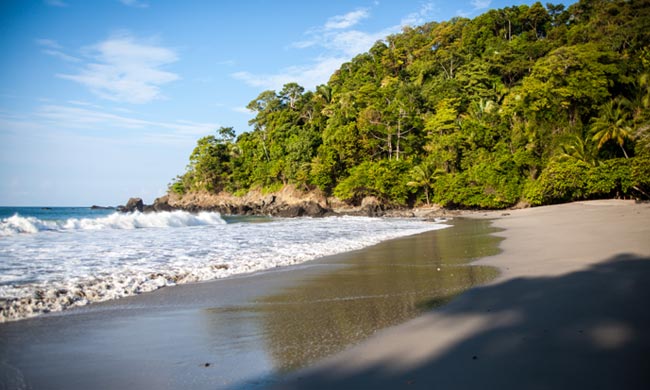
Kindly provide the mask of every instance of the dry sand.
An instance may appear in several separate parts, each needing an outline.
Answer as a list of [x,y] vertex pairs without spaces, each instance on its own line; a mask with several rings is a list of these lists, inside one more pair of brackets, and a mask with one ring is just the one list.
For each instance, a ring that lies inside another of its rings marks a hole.
[[471,218],[495,218],[494,225],[503,229],[502,253],[477,262],[500,267],[502,275],[489,285],[471,290],[441,309],[435,310],[405,324],[382,331],[364,342],[309,368],[293,374],[276,387],[283,389],[400,389],[559,389],[650,389],[650,235],[650,204],[616,200],[584,202],[511,211],[473,214]]

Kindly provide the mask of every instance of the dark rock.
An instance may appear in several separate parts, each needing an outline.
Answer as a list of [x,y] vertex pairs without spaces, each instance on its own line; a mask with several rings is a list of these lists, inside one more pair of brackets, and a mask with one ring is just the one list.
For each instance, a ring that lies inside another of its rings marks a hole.
[[163,211],[173,211],[174,208],[170,205],[169,206],[168,200],[169,200],[168,196],[164,196],[155,199],[153,204],[152,206],[153,210],[158,212]]
[[276,196],[274,195],[269,195],[265,197],[264,198],[262,201],[262,206],[269,206],[275,203],[276,199]]
[[130,198],[125,206],[120,206],[118,207],[118,211],[125,212],[133,212],[137,210],[138,211],[142,212],[144,209],[144,204],[141,198]]
[[315,202],[309,202],[304,205],[305,214],[308,216],[313,217],[322,217],[332,211],[322,207],[319,203]]
[[385,213],[384,206],[377,198],[373,197],[367,197],[362,200],[361,207],[362,213],[370,217],[382,217]]
[[94,205],[89,208],[92,210],[111,210],[115,209],[115,207],[109,206],[102,206]]
[[300,217],[305,215],[305,210],[302,206],[298,205],[289,205],[291,206],[286,206],[276,210],[274,213],[275,216],[283,218],[293,218]]
[[237,206],[237,212],[234,214],[243,215],[251,215],[252,210],[253,210],[250,206],[246,205],[241,205]]
[[308,216],[311,217],[322,217],[326,215],[332,215],[334,211],[324,208],[316,202],[311,201],[300,204],[294,205],[285,205],[276,208],[272,210],[271,214],[278,217],[287,218],[292,218]]

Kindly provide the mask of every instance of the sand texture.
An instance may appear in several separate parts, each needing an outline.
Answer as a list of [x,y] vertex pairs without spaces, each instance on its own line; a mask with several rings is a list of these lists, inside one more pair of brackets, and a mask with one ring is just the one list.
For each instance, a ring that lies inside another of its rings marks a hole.
[[494,225],[505,230],[497,234],[504,237],[501,254],[480,260],[477,264],[494,265],[502,270],[501,276],[488,285],[470,290],[449,304],[401,325],[382,331],[360,344],[308,368],[292,374],[276,387],[283,389],[342,389],[346,388],[399,389],[646,389],[650,388],[650,245],[650,204],[616,200],[584,202],[519,210],[473,214],[471,218],[495,218]]

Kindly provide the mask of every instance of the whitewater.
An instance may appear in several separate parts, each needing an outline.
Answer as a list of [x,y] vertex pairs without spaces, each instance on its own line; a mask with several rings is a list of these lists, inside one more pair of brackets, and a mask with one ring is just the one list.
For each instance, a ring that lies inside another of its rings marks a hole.
[[0,217],[0,322],[25,318],[44,313],[61,311],[65,308],[134,295],[177,284],[206,281],[241,274],[298,264],[321,257],[364,248],[386,240],[448,227],[444,223],[406,219],[351,217],[304,218],[286,219],[258,217],[223,217],[218,213],[205,212],[194,214],[182,211],[126,214],[107,210],[93,211],[86,209],[14,209],[2,208]]

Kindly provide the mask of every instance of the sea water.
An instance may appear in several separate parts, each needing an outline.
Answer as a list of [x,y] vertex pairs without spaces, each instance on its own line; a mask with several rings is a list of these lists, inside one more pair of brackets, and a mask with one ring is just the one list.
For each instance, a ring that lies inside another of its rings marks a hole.
[[304,218],[286,219],[259,217],[222,217],[219,213],[205,212],[194,214],[182,211],[147,213],[119,213],[112,210],[96,210],[88,208],[0,208],[0,321],[18,319],[75,306],[133,295],[175,284],[204,281],[301,263],[321,257],[359,249],[390,239],[446,227],[445,223],[405,219],[350,217]]

